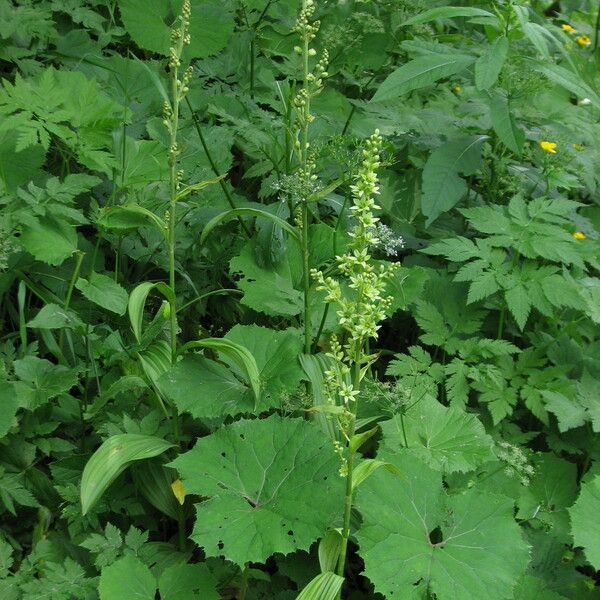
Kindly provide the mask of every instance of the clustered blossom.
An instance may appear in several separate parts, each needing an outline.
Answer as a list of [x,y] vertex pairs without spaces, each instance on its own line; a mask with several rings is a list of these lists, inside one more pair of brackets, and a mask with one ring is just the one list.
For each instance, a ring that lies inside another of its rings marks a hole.
[[398,236],[386,225],[381,223],[377,223],[377,227],[376,234],[379,241],[376,248],[388,256],[393,257],[398,256],[398,252],[403,248],[405,244],[402,236]]
[[531,477],[534,475],[534,469],[529,463],[527,458],[522,449],[504,441],[499,443],[496,452],[497,458],[502,462],[506,463],[505,474],[510,477],[516,476],[520,479],[521,484],[525,486],[529,485]]
[[392,301],[391,297],[385,297],[385,288],[399,264],[375,265],[369,252],[370,248],[380,243],[377,233],[379,219],[372,214],[379,208],[375,202],[375,197],[379,192],[376,170],[380,165],[379,157],[382,144],[382,139],[377,130],[367,141],[363,154],[363,161],[351,190],[354,202],[351,210],[357,222],[350,234],[351,239],[347,253],[336,258],[339,272],[343,275],[352,291],[350,295],[343,294],[340,282],[332,277],[325,277],[322,271],[313,269],[311,273],[318,285],[317,289],[326,292],[326,301],[338,303],[338,322],[345,332],[343,346],[335,335],[332,339],[329,356],[334,359],[334,367],[325,373],[325,384],[331,403],[338,397],[347,408],[352,404],[359,392],[356,379],[351,383],[351,367],[359,369],[373,359],[364,352],[365,343],[371,338],[377,338],[380,322],[384,319]]

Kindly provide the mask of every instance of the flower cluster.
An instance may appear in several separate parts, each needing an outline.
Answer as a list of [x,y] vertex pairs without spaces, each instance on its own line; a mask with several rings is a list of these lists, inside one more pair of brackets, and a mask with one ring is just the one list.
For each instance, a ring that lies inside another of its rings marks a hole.
[[369,252],[370,248],[380,243],[377,233],[378,218],[372,213],[378,208],[374,198],[379,192],[376,170],[380,165],[379,159],[382,143],[382,139],[377,130],[367,142],[363,154],[363,161],[351,190],[353,195],[352,213],[357,223],[350,233],[351,238],[347,253],[337,257],[337,266],[347,283],[350,293],[344,295],[340,281],[315,269],[311,273],[318,285],[317,289],[326,292],[326,302],[337,302],[339,307],[337,313],[339,324],[345,332],[343,344],[334,336],[331,341],[330,357],[334,359],[334,367],[325,373],[327,394],[332,404],[339,398],[344,406],[351,407],[359,392],[359,385],[364,373],[364,367],[374,358],[364,353],[368,339],[377,337],[380,324],[391,304],[392,298],[384,296],[387,283],[394,273],[399,264],[375,265]]
[[499,443],[496,451],[496,455],[498,459],[506,464],[505,474],[510,477],[517,476],[523,486],[527,486],[535,472],[533,466],[529,463],[527,458],[522,449],[504,441]]

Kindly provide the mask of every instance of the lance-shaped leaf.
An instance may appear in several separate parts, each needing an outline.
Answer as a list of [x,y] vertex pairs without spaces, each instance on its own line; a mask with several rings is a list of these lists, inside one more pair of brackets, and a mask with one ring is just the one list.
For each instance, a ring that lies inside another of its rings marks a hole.
[[326,572],[318,575],[312,580],[307,585],[296,598],[296,600],[336,600],[344,580],[344,578],[332,572]]
[[[382,424],[384,448],[392,452],[407,452],[425,462],[434,469],[448,473],[459,471],[463,472],[475,469],[479,465],[493,458],[491,452],[492,440],[486,433],[483,426],[476,416],[456,407],[445,407],[428,394],[411,408],[404,417],[404,430],[399,415]],[[404,448],[405,434],[409,449]]]
[[175,304],[175,297],[174,293],[168,285],[162,282],[155,283],[149,282],[144,282],[136,287],[130,294],[128,305],[128,312],[133,332],[138,342],[141,340],[144,311],[146,300],[148,295],[151,291],[156,290],[162,294],[170,304]]
[[157,456],[174,445],[163,439],[151,436],[136,434],[118,434],[107,439],[94,453],[87,463],[83,471],[81,482],[81,494],[82,514],[86,514],[98,500],[114,480],[133,462]]
[[403,65],[391,73],[382,83],[370,102],[383,102],[396,100],[403,94],[431,85],[439,80],[456,74],[465,69],[475,61],[474,57],[454,54],[450,55],[428,54],[417,58]]
[[239,421],[218,430],[210,436],[200,439],[192,450],[178,457],[172,464],[179,472],[187,493],[207,497],[205,501],[196,505],[197,517],[191,538],[204,549],[207,556],[223,556],[241,566],[248,562],[263,562],[274,553],[286,554],[299,549],[306,549],[334,523],[343,501],[343,480],[339,476],[339,459],[333,450],[332,444],[316,426],[302,419],[284,419],[274,415],[266,419]]
[[207,180],[202,181],[185,187],[181,191],[177,193],[177,202],[183,199],[192,193],[199,191],[213,184],[217,183],[223,179],[226,175],[220,175],[220,176]]
[[485,17],[496,18],[494,14],[479,8],[469,7],[461,7],[445,6],[430,9],[411,18],[404,22],[402,26],[406,26],[425,23],[438,19],[461,17]]
[[290,234],[296,241],[300,242],[300,237],[297,231],[285,220],[273,214],[263,210],[251,208],[236,208],[224,212],[217,215],[207,223],[202,232],[200,239],[201,245],[217,225],[224,221],[241,216],[247,215],[270,220],[275,224]]
[[421,598],[428,591],[441,600],[478,600],[482,598],[511,599],[513,586],[525,569],[529,558],[528,548],[513,517],[513,501],[503,496],[482,493],[476,489],[450,496],[443,489],[441,476],[410,455],[392,457],[386,454],[383,459],[393,461],[405,477],[399,478],[381,468],[358,488],[356,504],[363,517],[363,524],[356,535],[361,555],[365,562],[365,575],[375,584],[375,589],[388,598]]
[[578,498],[575,503],[569,511],[571,518],[572,532],[575,545],[583,547],[586,558],[588,561],[596,570],[600,570],[600,523],[597,517],[600,512],[600,475],[596,475],[594,478],[584,482],[581,487],[581,491]]
[[125,231],[130,230],[134,230],[140,227],[155,226],[166,239],[167,227],[165,222],[159,217],[149,210],[141,206],[133,204],[126,204],[103,209],[98,220],[98,224],[109,229],[121,230]]

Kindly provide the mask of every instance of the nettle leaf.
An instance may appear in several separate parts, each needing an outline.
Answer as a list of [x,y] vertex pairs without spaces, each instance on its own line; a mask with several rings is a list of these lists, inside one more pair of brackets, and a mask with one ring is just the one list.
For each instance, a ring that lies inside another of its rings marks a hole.
[[128,302],[128,295],[125,289],[110,277],[106,275],[92,272],[87,280],[83,278],[78,279],[75,286],[88,300],[106,309],[119,315],[124,315],[126,311]]
[[517,127],[514,117],[511,111],[508,99],[501,93],[497,91],[490,97],[490,115],[493,129],[502,143],[508,148],[516,154],[520,155],[522,150],[525,139],[525,135],[522,130]]
[[58,305],[53,303],[49,303],[42,307],[35,317],[28,322],[26,326],[30,328],[47,329],[53,329],[72,328],[83,324],[77,314]]
[[[119,7],[124,26],[133,39],[141,48],[167,56],[170,45],[170,27],[176,23],[176,18],[180,13],[183,0],[153,0],[150,4],[143,0],[119,0]],[[191,58],[205,57],[216,53],[225,47],[233,32],[233,14],[230,3],[216,0],[191,0],[191,10],[190,31],[191,43],[184,53],[184,57]]]
[[191,538],[204,549],[207,556],[223,556],[241,566],[248,562],[263,562],[275,552],[286,554],[299,549],[307,549],[314,540],[322,536],[338,515],[343,497],[343,480],[339,476],[339,460],[330,442],[316,426],[302,419],[285,419],[275,415],[265,419],[239,421],[224,427],[207,437],[199,439],[194,448],[171,463],[179,472],[187,493],[210,498],[196,505],[197,518]]
[[497,38],[480,58],[475,62],[475,81],[477,89],[481,91],[486,90],[493,86],[496,82],[506,59],[509,47],[509,43],[507,37],[503,35]]
[[417,598],[431,591],[440,600],[478,600],[482,598],[513,599],[512,590],[518,578],[525,570],[529,557],[528,547],[513,516],[513,499],[482,492],[475,487],[461,494],[447,495],[442,485],[442,476],[414,457],[405,454],[394,456],[385,455],[385,459],[392,461],[403,474],[402,479],[380,468],[358,489],[356,504],[363,517],[363,524],[356,534],[360,554],[365,562],[365,574],[373,583],[376,590],[387,597],[402,598]]
[[427,225],[431,224],[438,216],[454,207],[457,203],[467,192],[467,184],[458,174],[471,175],[477,171],[481,162],[481,146],[488,136],[476,136],[450,141],[433,151],[427,161],[423,170],[423,193],[421,207],[423,213],[427,218]]
[[13,385],[3,379],[0,379],[0,439],[5,436],[15,423],[15,418],[19,405],[17,395]]
[[59,265],[73,254],[77,248],[77,234],[74,226],[50,216],[46,216],[43,221],[33,221],[22,227],[19,243],[36,259],[54,266]]
[[157,582],[150,570],[143,562],[134,556],[128,555],[118,560],[111,565],[103,569],[99,581],[99,589],[100,600],[155,600]]
[[581,487],[581,491],[575,503],[569,510],[571,520],[573,537],[575,545],[583,548],[587,560],[596,570],[600,570],[600,521],[592,515],[600,514],[600,475],[596,475],[594,478],[584,482]]
[[485,433],[484,427],[475,415],[469,414],[457,407],[446,408],[431,396],[425,396],[408,410],[404,418],[404,429],[399,415],[381,425],[384,435],[383,446],[388,453],[408,453],[427,463],[431,468],[447,473],[459,471],[464,472],[472,470],[484,462],[492,458],[491,449],[494,441]]
[[457,54],[446,55],[434,54],[429,54],[417,58],[400,67],[391,73],[380,85],[370,102],[399,101],[399,97],[411,91],[431,85],[439,80],[461,72],[475,61],[475,57]]

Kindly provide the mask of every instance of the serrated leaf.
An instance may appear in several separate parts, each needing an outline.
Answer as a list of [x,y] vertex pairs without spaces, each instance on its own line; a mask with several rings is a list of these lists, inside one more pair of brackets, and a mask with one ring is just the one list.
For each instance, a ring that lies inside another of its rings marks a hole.
[[503,35],[497,38],[489,47],[486,51],[475,63],[475,80],[477,89],[481,91],[486,90],[493,86],[496,82],[506,59],[509,47],[509,43],[507,37]]
[[250,421],[243,420],[221,428],[209,436],[199,439],[194,448],[171,463],[179,472],[188,493],[210,498],[196,505],[197,518],[191,538],[203,548],[207,556],[223,556],[241,566],[248,562],[263,562],[276,551],[285,554],[298,549],[305,549],[329,527],[337,515],[343,499],[343,481],[339,476],[339,462],[330,442],[316,426],[302,419],[283,419],[273,414],[270,418]]
[[438,216],[454,207],[467,191],[467,184],[458,174],[469,175],[475,173],[479,167],[481,160],[481,146],[488,136],[475,136],[447,142],[433,152],[428,159],[423,170],[423,195],[420,209],[427,218],[426,225],[432,223]]
[[508,148],[516,154],[521,154],[525,138],[523,131],[517,127],[507,99],[502,93],[496,92],[490,97],[490,114],[493,129],[502,143]]
[[531,298],[524,286],[520,284],[505,292],[505,297],[507,304],[509,310],[515,319],[518,326],[521,331],[524,329],[531,307]]
[[582,426],[587,421],[586,409],[576,399],[572,399],[559,392],[551,390],[545,390],[541,392],[545,400],[545,408],[556,416],[558,423],[558,427],[561,432],[564,432],[574,428]]
[[465,69],[475,61],[474,57],[456,54],[446,55],[432,54],[419,57],[403,65],[391,73],[381,84],[371,100],[372,103],[399,100],[401,96],[410,92],[433,84],[439,80],[456,74]]
[[381,458],[393,461],[407,479],[400,479],[381,469],[372,475],[357,491],[356,505],[363,518],[363,524],[356,534],[360,554],[365,562],[365,574],[375,586],[375,590],[387,597],[418,598],[431,591],[440,600],[479,600],[483,598],[509,599],[516,580],[524,572],[529,558],[527,546],[513,517],[513,501],[505,497],[484,493],[475,488],[449,497],[444,491],[441,476],[413,457],[405,454],[392,457],[386,455]]
[[216,589],[218,582],[216,577],[210,571],[206,564],[190,564],[180,563],[166,568],[162,573],[159,580],[159,588],[161,600],[219,600],[221,596]]
[[137,434],[117,434],[107,439],[94,453],[87,463],[83,471],[81,481],[81,496],[82,514],[86,514],[104,493],[113,481],[133,462],[157,456],[173,446],[170,442],[156,437]]
[[72,328],[83,323],[73,311],[67,310],[57,304],[49,303],[42,308],[33,319],[27,323],[27,327],[31,328],[46,329],[51,329]]
[[5,436],[15,423],[15,418],[19,405],[17,395],[12,384],[4,380],[0,379],[0,439]]
[[25,249],[38,260],[53,266],[59,265],[77,250],[77,234],[74,226],[51,216],[46,216],[43,221],[33,221],[22,227],[19,241]]
[[420,251],[423,253],[436,256],[443,256],[453,262],[463,262],[481,256],[481,251],[472,240],[461,236],[455,236],[457,237],[436,241]]
[[573,506],[569,510],[571,520],[573,537],[575,545],[583,548],[587,560],[596,570],[600,570],[600,521],[592,515],[600,515],[600,475],[596,475],[594,478],[582,483],[580,494]]
[[131,555],[127,555],[103,569],[100,576],[98,592],[99,590],[100,600],[154,600],[156,593],[156,580],[148,567],[137,558]]
[[489,271],[484,271],[470,284],[467,299],[468,304],[479,301],[493,294],[500,289],[500,287],[493,272]]
[[88,300],[106,309],[119,315],[125,314],[127,307],[128,299],[128,295],[125,289],[110,277],[103,274],[92,272],[87,280],[83,278],[78,279],[75,286]]
[[[471,471],[491,457],[492,439],[487,435],[483,426],[476,416],[456,407],[446,408],[431,396],[425,397],[408,410],[401,423],[399,415],[382,424],[383,438],[382,444],[388,453],[396,451],[413,455],[433,468],[446,473]],[[405,449],[405,439],[408,445]]]

